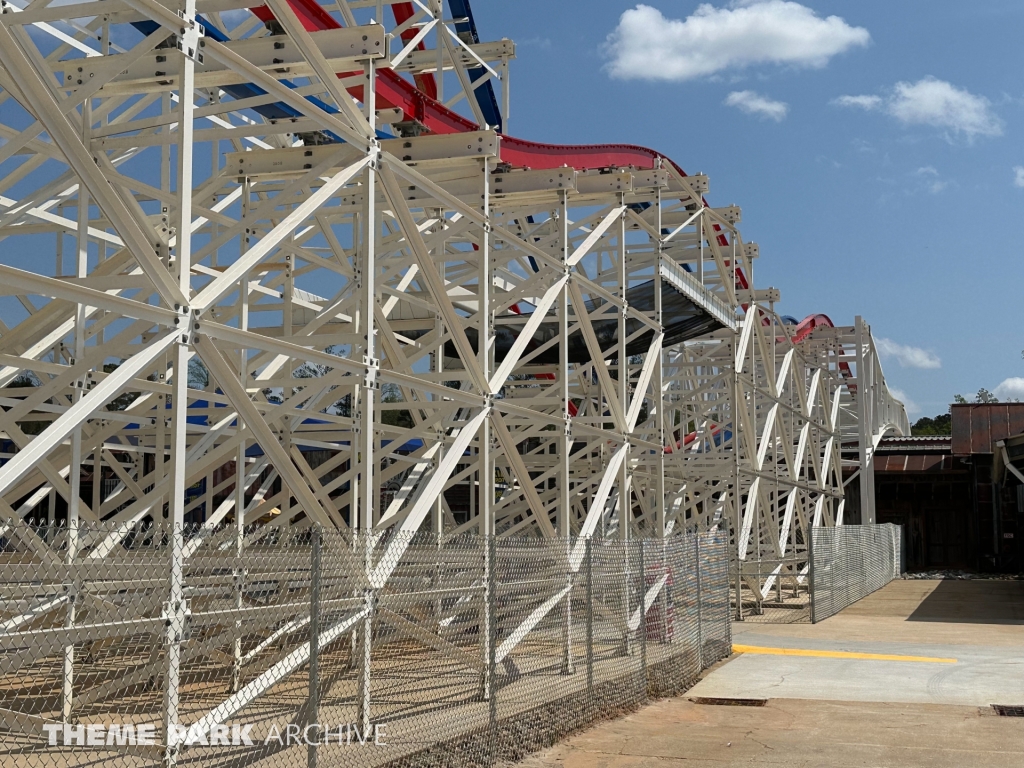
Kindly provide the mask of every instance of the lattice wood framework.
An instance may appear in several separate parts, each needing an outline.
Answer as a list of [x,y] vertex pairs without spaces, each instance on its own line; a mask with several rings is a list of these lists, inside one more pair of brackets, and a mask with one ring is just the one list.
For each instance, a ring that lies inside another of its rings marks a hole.
[[[870,439],[889,429],[906,430],[906,415],[887,392],[865,325],[852,334],[827,328],[795,342],[774,311],[775,296],[748,285],[757,248],[738,236],[739,210],[706,206],[707,181],[655,156],[648,167],[582,166],[569,148],[550,148],[569,159],[529,168],[488,121],[476,93],[486,80],[498,84],[501,120],[507,125],[510,42],[479,43],[436,2],[414,3],[383,26],[382,2],[344,2],[319,8],[337,27],[310,30],[310,5],[273,0],[253,14],[229,0],[164,5],[154,0],[14,4],[5,0],[0,25],[0,251],[2,428],[9,443],[0,476],[0,516],[118,523],[119,533],[77,538],[67,557],[102,557],[147,519],[238,530],[262,524],[353,530],[555,536],[660,536],[726,521],[740,560],[780,561],[765,573],[742,571],[752,588],[768,595],[780,571],[799,574],[809,525],[838,523],[843,515],[842,451],[856,439],[856,463],[870,462]],[[440,102],[468,113],[477,130],[431,132],[406,112],[375,101],[384,76],[398,72]],[[408,539],[383,539],[371,582],[384,586]],[[181,605],[180,574],[172,574],[169,604]],[[178,563],[197,547],[182,535]],[[873,375],[866,389],[850,365]]]

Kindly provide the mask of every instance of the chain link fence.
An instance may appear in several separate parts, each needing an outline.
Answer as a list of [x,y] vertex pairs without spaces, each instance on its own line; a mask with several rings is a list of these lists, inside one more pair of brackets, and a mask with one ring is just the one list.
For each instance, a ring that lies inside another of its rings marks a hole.
[[[752,623],[779,624],[810,623],[810,584],[807,577],[808,569],[808,555],[804,550],[785,557],[774,557],[754,556],[732,564],[734,620]],[[737,607],[736,596],[738,592],[739,598]]]
[[731,650],[727,537],[719,532],[630,541],[453,537],[389,534],[367,536],[272,527],[174,530],[158,526],[35,527],[20,522],[0,524],[0,766],[144,768],[150,766],[481,766],[518,758],[594,721],[635,708],[649,698],[684,691],[703,669],[728,655]]
[[883,587],[902,574],[901,527],[893,524],[878,525],[847,525],[835,527],[816,527],[812,529],[812,543],[809,574],[811,583],[811,622],[817,622],[834,615],[846,607]]

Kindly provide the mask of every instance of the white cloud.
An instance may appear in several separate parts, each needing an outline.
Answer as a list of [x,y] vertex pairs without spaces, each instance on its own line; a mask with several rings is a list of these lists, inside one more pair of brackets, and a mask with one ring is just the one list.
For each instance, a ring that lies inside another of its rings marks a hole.
[[941,359],[933,353],[917,347],[903,345],[886,338],[876,338],[876,347],[881,355],[895,358],[902,367],[926,369],[937,369],[941,367]]
[[920,413],[921,411],[920,407],[908,396],[901,390],[892,386],[888,386],[889,392],[897,399],[903,403],[907,411],[908,415],[914,415]]
[[993,392],[999,399],[1003,401],[1024,400],[1024,378],[1016,377],[1012,377],[1006,379],[994,388]]
[[957,135],[963,134],[969,141],[978,136],[1000,136],[1003,131],[1003,122],[994,112],[988,99],[933,77],[926,77],[914,83],[898,82],[886,97],[871,95],[846,95],[834,99],[832,103],[839,106],[860,108],[868,110],[881,109],[905,125],[926,125],[947,130]]
[[990,103],[986,98],[972,94],[963,89],[959,89],[947,82],[928,77],[913,84],[902,82],[896,84],[894,95],[889,104],[889,113],[905,124],[921,124],[950,129],[956,133],[964,132],[969,138],[975,135],[1002,135],[1002,121],[990,110]]
[[865,46],[871,41],[867,29],[851,26],[838,16],[820,17],[809,7],[787,0],[738,0],[721,9],[704,2],[685,20],[666,18],[659,9],[641,3],[623,13],[616,28],[607,38],[605,50],[610,59],[607,69],[614,78],[677,81],[684,81],[759,64],[781,64],[817,68],[825,66],[830,58],[855,46]]
[[725,105],[735,107],[746,113],[760,116],[779,122],[785,118],[789,109],[788,104],[768,98],[750,90],[731,92],[724,101]]
[[932,194],[938,194],[944,190],[949,186],[949,181],[941,179],[939,171],[933,166],[926,166],[918,169],[915,173],[916,176],[926,179],[925,188]]
[[832,103],[839,106],[848,107],[854,107],[869,110],[877,109],[881,107],[883,101],[881,97],[874,95],[845,95],[834,99]]
[[1015,175],[1014,182],[1014,186],[1021,188],[1024,188],[1024,166],[1015,166],[1013,169]]

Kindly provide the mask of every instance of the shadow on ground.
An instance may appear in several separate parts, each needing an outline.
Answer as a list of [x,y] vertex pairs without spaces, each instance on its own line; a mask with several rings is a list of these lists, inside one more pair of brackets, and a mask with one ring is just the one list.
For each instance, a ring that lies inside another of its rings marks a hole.
[[1024,624],[1024,581],[974,580],[943,580],[938,582],[933,591],[923,599],[908,617],[906,621],[991,624]]

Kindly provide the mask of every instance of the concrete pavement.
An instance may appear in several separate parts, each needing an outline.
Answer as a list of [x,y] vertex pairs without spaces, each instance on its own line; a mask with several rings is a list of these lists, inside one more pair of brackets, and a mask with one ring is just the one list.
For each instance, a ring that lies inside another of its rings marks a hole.
[[1020,768],[1024,763],[1024,719],[1005,718],[970,707],[873,703],[843,703],[789,699],[770,700],[765,707],[701,706],[681,697],[657,702],[632,715],[596,727],[520,764],[521,768],[723,768],[734,766],[785,766],[789,768]]
[[[1024,705],[1024,581],[902,581],[893,583],[818,625],[733,624],[734,644],[753,651],[736,655],[713,670],[684,697],[657,702],[627,717],[591,729],[522,764],[526,768],[564,767],[629,768],[636,766],[787,766],[953,768],[1024,766],[1024,718],[997,717],[989,704]],[[694,703],[696,697],[768,699],[762,707],[716,706]]]

